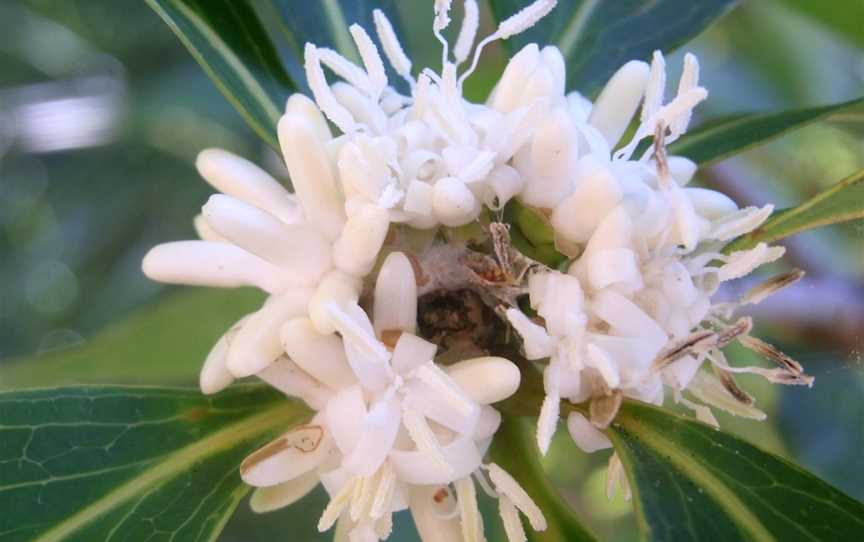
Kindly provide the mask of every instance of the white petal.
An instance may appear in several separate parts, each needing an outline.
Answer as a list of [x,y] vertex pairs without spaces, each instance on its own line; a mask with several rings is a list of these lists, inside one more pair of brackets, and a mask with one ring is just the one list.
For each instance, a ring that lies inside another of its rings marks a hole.
[[178,241],[155,246],[145,256],[142,263],[142,269],[145,275],[153,280],[166,283],[231,288],[243,286],[255,286],[269,293],[275,293],[284,289],[283,281],[279,274],[279,269],[270,263],[235,246],[226,243],[206,241]]
[[681,156],[669,156],[667,159],[667,163],[671,177],[681,186],[687,186],[693,178],[698,168],[697,164],[688,158]]
[[313,228],[306,224],[285,224],[274,217],[246,203],[226,195],[212,195],[202,210],[203,214],[209,225],[214,228],[217,232],[245,250],[275,264],[287,268],[286,279],[295,284],[313,284],[331,267],[331,254],[329,242]]
[[662,328],[639,307],[620,293],[607,289],[597,294],[592,303],[593,308],[597,316],[611,325],[611,334],[624,337],[636,337],[646,339],[649,345],[658,349],[664,345],[668,338]]
[[366,406],[364,401],[362,388],[358,385],[343,389],[331,397],[326,406],[325,411],[327,426],[330,430],[337,446],[342,454],[346,456],[354,450],[360,438],[362,431],[362,424],[357,421],[364,419],[366,415]]
[[532,360],[544,358],[550,356],[554,350],[554,344],[552,339],[543,327],[534,323],[518,309],[511,308],[506,311],[507,319],[523,340],[523,347],[527,359]]
[[494,168],[486,180],[486,183],[490,189],[488,197],[484,198],[484,202],[486,206],[494,210],[502,209],[508,201],[522,191],[525,184],[525,179],[514,169],[510,166],[506,165],[502,165]]
[[425,340],[411,333],[406,333],[401,334],[394,348],[391,360],[391,364],[394,370],[401,375],[406,376],[416,368],[423,364],[434,360],[435,354],[438,348],[435,344]]
[[390,381],[391,370],[388,362],[391,356],[385,345],[376,338],[365,312],[356,304],[340,306],[332,303],[326,307],[331,317],[331,321],[342,336],[349,365],[357,378],[365,388],[377,392],[386,388]]
[[480,406],[471,400],[455,382],[442,370],[434,363],[430,362],[415,369],[413,376],[404,386],[405,395],[404,402],[406,408],[413,408],[433,420],[449,428],[458,433],[465,434],[473,432],[476,427],[480,412]]
[[371,476],[381,465],[393,447],[400,425],[401,418],[399,400],[394,398],[384,398],[373,404],[362,422],[362,433],[353,451],[344,459],[343,466],[354,474],[362,476]]
[[620,68],[608,82],[595,102],[589,120],[590,124],[599,130],[612,148],[618,143],[638,108],[648,82],[650,71],[648,64],[638,61],[631,61]]
[[202,393],[209,395],[217,393],[226,388],[234,381],[234,377],[227,368],[226,364],[228,349],[236,334],[242,326],[249,318],[243,317],[228,330],[224,333],[210,351],[203,365],[199,378],[199,383]]
[[310,300],[308,310],[310,319],[318,332],[325,335],[333,333],[336,329],[332,322],[327,306],[332,303],[342,305],[354,303],[358,301],[363,282],[358,278],[338,270],[333,270],[324,276]]
[[310,294],[307,290],[293,289],[271,297],[263,307],[250,315],[248,320],[236,335],[229,349],[227,363],[229,370],[237,377],[249,376],[258,372],[282,355],[283,351],[279,335],[281,326],[287,321],[302,314],[305,310]]
[[550,335],[557,337],[572,335],[579,329],[586,325],[586,317],[583,311],[584,295],[582,288],[577,278],[567,274],[556,272],[550,272],[544,280],[545,290],[541,301],[536,303],[538,312],[545,320],[545,326]]
[[444,458],[451,467],[453,472],[452,476],[446,477],[429,461],[425,454],[417,451],[391,450],[389,457],[390,464],[396,472],[399,479],[403,482],[409,484],[431,485],[436,484],[447,484],[456,479],[467,477],[480,466],[482,458],[474,442],[470,436],[464,436],[457,439],[441,448]]
[[492,438],[500,426],[502,418],[501,414],[497,410],[490,406],[482,406],[473,438],[477,441],[483,441]]
[[414,334],[416,329],[417,313],[417,285],[412,265],[408,258],[401,252],[393,252],[386,257],[377,277],[375,286],[373,316],[375,332],[380,337],[383,330],[399,330]]
[[585,366],[596,369],[604,380],[607,386],[612,389],[617,389],[621,383],[621,379],[618,365],[624,361],[619,358],[613,358],[607,351],[593,343],[586,344],[586,355],[584,359]]
[[419,215],[430,215],[433,211],[433,186],[425,182],[413,180],[409,183],[405,196],[404,211]]
[[207,149],[199,153],[196,162],[196,167],[203,178],[215,188],[224,194],[237,198],[266,212],[287,223],[293,223],[300,220],[302,213],[292,195],[276,180],[261,168],[249,161],[221,149]]
[[388,231],[390,221],[388,211],[370,203],[361,207],[347,221],[333,248],[333,259],[336,267],[347,273],[357,276],[364,276],[370,272],[376,260]]
[[533,136],[531,144],[532,162],[534,166],[534,174],[543,177],[554,177],[569,174],[578,156],[578,134],[567,110],[563,107],[559,107],[551,112],[537,128]]
[[703,363],[696,357],[688,355],[674,362],[663,370],[663,379],[665,384],[674,389],[681,390],[686,388]]
[[495,403],[510,397],[519,387],[521,375],[517,366],[505,358],[497,357],[479,357],[455,363],[445,368],[446,373],[463,391],[469,399],[479,404],[484,405]]
[[[387,117],[378,105],[367,95],[363,93],[356,87],[347,83],[337,82],[331,87],[335,97],[340,104],[347,109],[358,123],[366,125],[375,133],[382,133],[386,131],[387,123]],[[340,177],[342,174],[343,168],[340,168]]]
[[228,240],[216,232],[207,222],[201,214],[199,214],[194,217],[193,223],[196,233],[201,240],[215,242],[229,242]]
[[622,196],[621,188],[607,167],[589,155],[579,162],[576,185],[572,193],[557,206],[552,214],[551,221],[554,228],[570,241],[581,243],[586,242],[606,216],[616,207]]
[[293,504],[312,491],[319,483],[319,477],[317,472],[311,471],[292,480],[273,486],[256,488],[250,499],[250,508],[257,513],[264,513],[276,510]]
[[416,447],[417,451],[423,454],[433,467],[440,471],[440,475],[445,478],[450,478],[454,475],[452,469],[445,459],[439,441],[423,415],[411,409],[403,409],[402,418],[402,423]]
[[356,381],[346,359],[342,342],[336,335],[323,335],[317,332],[310,319],[306,317],[299,317],[286,322],[280,330],[281,343],[288,356],[301,368],[315,378],[334,390],[338,390],[354,384]]
[[766,414],[754,406],[744,404],[729,393],[717,377],[705,371],[698,371],[694,376],[687,389],[694,396],[703,402],[733,415],[762,421],[766,418]]
[[661,52],[657,49],[653,54],[648,83],[646,89],[644,103],[641,114],[641,122],[645,122],[649,117],[657,112],[663,106],[666,81],[666,65],[665,60]]
[[336,240],[345,221],[342,197],[337,186],[325,145],[314,124],[304,118],[294,115],[286,115],[279,122],[278,131],[281,148],[297,195],[307,219],[313,224],[330,240]]
[[297,364],[283,356],[271,363],[264,369],[258,372],[256,376],[271,386],[287,395],[300,398],[315,410],[320,410],[326,405],[329,398],[333,392],[300,368]]
[[710,220],[717,220],[736,212],[738,208],[734,201],[724,194],[716,191],[700,188],[687,188],[683,191],[692,204],[694,208],[699,215]]
[[259,487],[268,487],[295,479],[316,468],[324,462],[332,451],[332,439],[322,426],[313,421],[309,424],[299,427],[285,434],[248,456],[240,466],[240,472],[243,479],[248,484]]
[[611,448],[612,444],[607,437],[579,412],[573,411],[568,415],[567,422],[567,427],[573,441],[579,448],[587,453],[592,453],[599,450]]
[[594,289],[599,290],[614,284],[622,285],[629,291],[635,291],[642,287],[642,279],[635,252],[626,248],[612,248],[593,252],[588,260],[588,274],[591,285]]

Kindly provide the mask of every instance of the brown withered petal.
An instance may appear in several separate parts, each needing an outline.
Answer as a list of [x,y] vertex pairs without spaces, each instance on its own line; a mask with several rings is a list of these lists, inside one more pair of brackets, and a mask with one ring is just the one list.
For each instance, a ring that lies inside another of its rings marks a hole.
[[595,427],[602,429],[606,429],[614,419],[618,412],[622,403],[623,398],[623,394],[621,390],[614,390],[608,395],[595,396],[590,402],[589,409],[590,420]]

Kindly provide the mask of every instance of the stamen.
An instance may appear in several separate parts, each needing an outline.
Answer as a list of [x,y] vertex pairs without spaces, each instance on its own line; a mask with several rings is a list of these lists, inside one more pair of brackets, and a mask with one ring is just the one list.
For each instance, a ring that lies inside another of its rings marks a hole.
[[343,488],[329,502],[322,514],[319,520],[318,527],[319,532],[324,532],[330,529],[336,522],[342,514],[354,492],[356,486],[360,481],[358,477],[345,484]]
[[489,463],[488,468],[489,476],[500,496],[498,500],[509,499],[516,508],[524,514],[535,531],[541,531],[546,529],[547,525],[545,518],[541,510],[521,486],[510,474],[494,463]]
[[373,14],[376,27],[376,31],[381,42],[386,56],[396,72],[408,82],[410,87],[414,88],[415,82],[411,75],[411,70],[412,64],[400,43],[393,27],[389,20],[380,9],[374,9]]
[[475,50],[470,68],[458,79],[458,87],[460,91],[464,82],[475,71],[484,47],[499,39],[505,40],[526,30],[533,26],[552,11],[557,6],[557,0],[535,0],[535,2],[501,22],[495,32],[482,40]]
[[[684,62],[682,74],[679,81],[678,94],[679,96],[697,87],[699,79],[699,64],[697,58],[692,53],[687,53],[684,58]],[[671,132],[679,134],[684,133],[688,127],[692,116],[692,111],[689,111],[671,124]]]
[[461,518],[461,522],[463,538],[465,542],[480,542],[484,540],[484,529],[482,517],[479,512],[475,486],[470,476],[455,481],[454,486],[456,490],[459,513]]
[[418,451],[424,454],[443,474],[449,478],[453,473],[452,467],[447,461],[439,444],[431,428],[428,424],[423,416],[417,412],[412,410],[405,410],[403,413],[403,423],[410,437],[417,447]]
[[710,330],[699,330],[692,333],[684,339],[668,348],[663,352],[653,361],[652,366],[653,370],[660,371],[672,363],[688,355],[701,353],[716,346],[716,333]]
[[479,8],[476,0],[464,0],[464,14],[462,24],[453,52],[457,66],[466,60],[475,41],[478,28],[479,28]]
[[753,326],[753,322],[751,317],[742,317],[731,326],[717,334],[716,344],[716,348],[723,348],[741,336],[750,332]]
[[435,0],[434,7],[435,16],[433,22],[433,33],[438,40],[442,45],[442,66],[447,64],[449,52],[449,44],[440,32],[447,27],[451,21],[449,14],[451,8],[452,0]]
[[335,74],[357,89],[369,96],[373,93],[373,86],[368,74],[364,72],[361,68],[341,55],[337,51],[327,48],[317,48],[319,58],[322,64],[327,67]]
[[753,406],[755,403],[755,399],[745,391],[740,388],[729,371],[722,369],[717,365],[713,365],[714,372],[719,379],[725,389],[739,402],[747,406]]
[[396,475],[390,464],[386,462],[379,468],[379,477],[378,486],[374,498],[370,507],[369,516],[374,520],[381,518],[390,513],[394,493],[396,485]]
[[797,282],[804,277],[806,273],[802,270],[798,269],[778,275],[754,287],[744,294],[740,302],[742,305],[759,303],[769,296]]
[[359,483],[355,484],[354,491],[352,495],[351,503],[349,511],[349,515],[353,521],[358,522],[364,515],[369,505],[376,487],[377,487],[377,479],[380,471],[376,471],[372,476],[367,476],[360,479]]
[[388,83],[385,70],[381,57],[374,43],[366,31],[359,25],[355,23],[350,26],[349,29],[370,79],[373,93],[369,96],[377,103],[381,95]]
[[661,51],[657,50],[653,54],[649,78],[647,86],[640,118],[640,121],[644,123],[662,107],[664,98],[666,82],[666,63]]
[[320,52],[314,45],[307,43],[304,50],[306,78],[316,102],[326,116],[344,133],[351,133],[355,128],[356,123],[350,113],[336,99],[326,80],[321,64]]
[[516,508],[512,502],[507,497],[503,496],[499,498],[499,512],[508,542],[526,542],[527,538]]
[[775,362],[781,367],[789,371],[790,373],[799,374],[803,373],[803,367],[796,361],[772,345],[758,338],[748,335],[743,335],[738,338],[739,343],[762,356]]

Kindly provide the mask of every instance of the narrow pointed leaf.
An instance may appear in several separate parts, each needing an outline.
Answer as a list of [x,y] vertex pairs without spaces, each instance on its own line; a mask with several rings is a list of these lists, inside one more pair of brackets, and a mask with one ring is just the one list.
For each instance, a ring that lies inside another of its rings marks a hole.
[[[515,51],[528,43],[553,44],[560,48],[567,62],[567,87],[590,96],[596,94],[619,67],[630,60],[647,60],[657,48],[667,53],[686,43],[735,6],[738,0],[634,0],[559,0],[558,5],[552,13],[528,31],[509,40],[511,49]],[[526,0],[490,0],[495,18],[500,21],[527,5]]]
[[80,346],[16,360],[9,360],[0,365],[0,381],[5,388],[105,383],[118,384],[172,384],[195,385],[205,357],[220,336],[245,314],[260,306],[263,295],[251,289],[227,290],[210,289],[180,292],[167,297],[99,333],[91,340]]
[[864,538],[864,506],[801,468],[735,437],[700,423],[685,419],[644,404],[627,403],[608,432],[626,469],[632,488],[640,528],[646,540],[761,540],[811,540],[815,541],[858,540]]
[[727,245],[724,251],[729,252],[751,248],[761,242],[770,243],[807,230],[847,221],[864,218],[864,170],[861,170],[795,207],[776,212],[762,226]]
[[671,145],[669,150],[671,154],[685,156],[702,165],[708,165],[745,151],[755,146],[765,143],[786,133],[806,126],[816,121],[846,112],[864,111],[864,97],[851,101],[823,106],[769,113],[737,115],[712,121],[689,132]]
[[548,541],[592,541],[596,538],[588,532],[576,515],[549,481],[539,460],[538,451],[531,427],[526,419],[518,418],[510,414],[504,414],[501,425],[495,436],[491,450],[492,459],[514,477],[522,486],[543,512],[548,524],[546,531],[536,532],[526,529],[529,540],[541,542]]
[[272,437],[305,419],[305,408],[264,387],[241,386],[209,399],[195,390],[120,387],[43,389],[0,394],[0,536],[4,541],[115,540],[214,540],[241,498],[249,491],[240,478],[237,468],[245,456]]
[[280,60],[275,47],[248,0],[145,0],[172,29],[225,96],[265,142],[277,149],[276,126],[288,96],[295,88]]

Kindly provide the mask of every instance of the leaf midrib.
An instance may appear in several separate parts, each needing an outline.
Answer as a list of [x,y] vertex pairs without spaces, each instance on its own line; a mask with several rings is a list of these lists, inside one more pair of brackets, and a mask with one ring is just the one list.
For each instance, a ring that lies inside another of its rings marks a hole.
[[248,418],[240,419],[212,434],[171,454],[152,468],[144,471],[60,522],[34,540],[38,542],[60,541],[105,514],[118,503],[126,502],[165,478],[187,469],[193,461],[197,461],[229,448],[231,444],[242,441],[257,434],[263,433],[280,425],[288,425],[297,414],[290,407],[290,402],[273,406]]
[[[619,423],[633,434],[638,434],[641,442],[645,445],[652,448],[660,455],[666,458],[696,483],[713,498],[717,505],[727,511],[729,516],[755,541],[774,542],[775,538],[749,509],[741,499],[708,470],[679,449],[660,438],[651,428],[643,425],[629,416],[619,416]],[[614,431],[610,435],[614,440],[618,438]],[[622,459],[626,465],[628,459],[625,453]],[[621,449],[620,445],[615,449]]]

